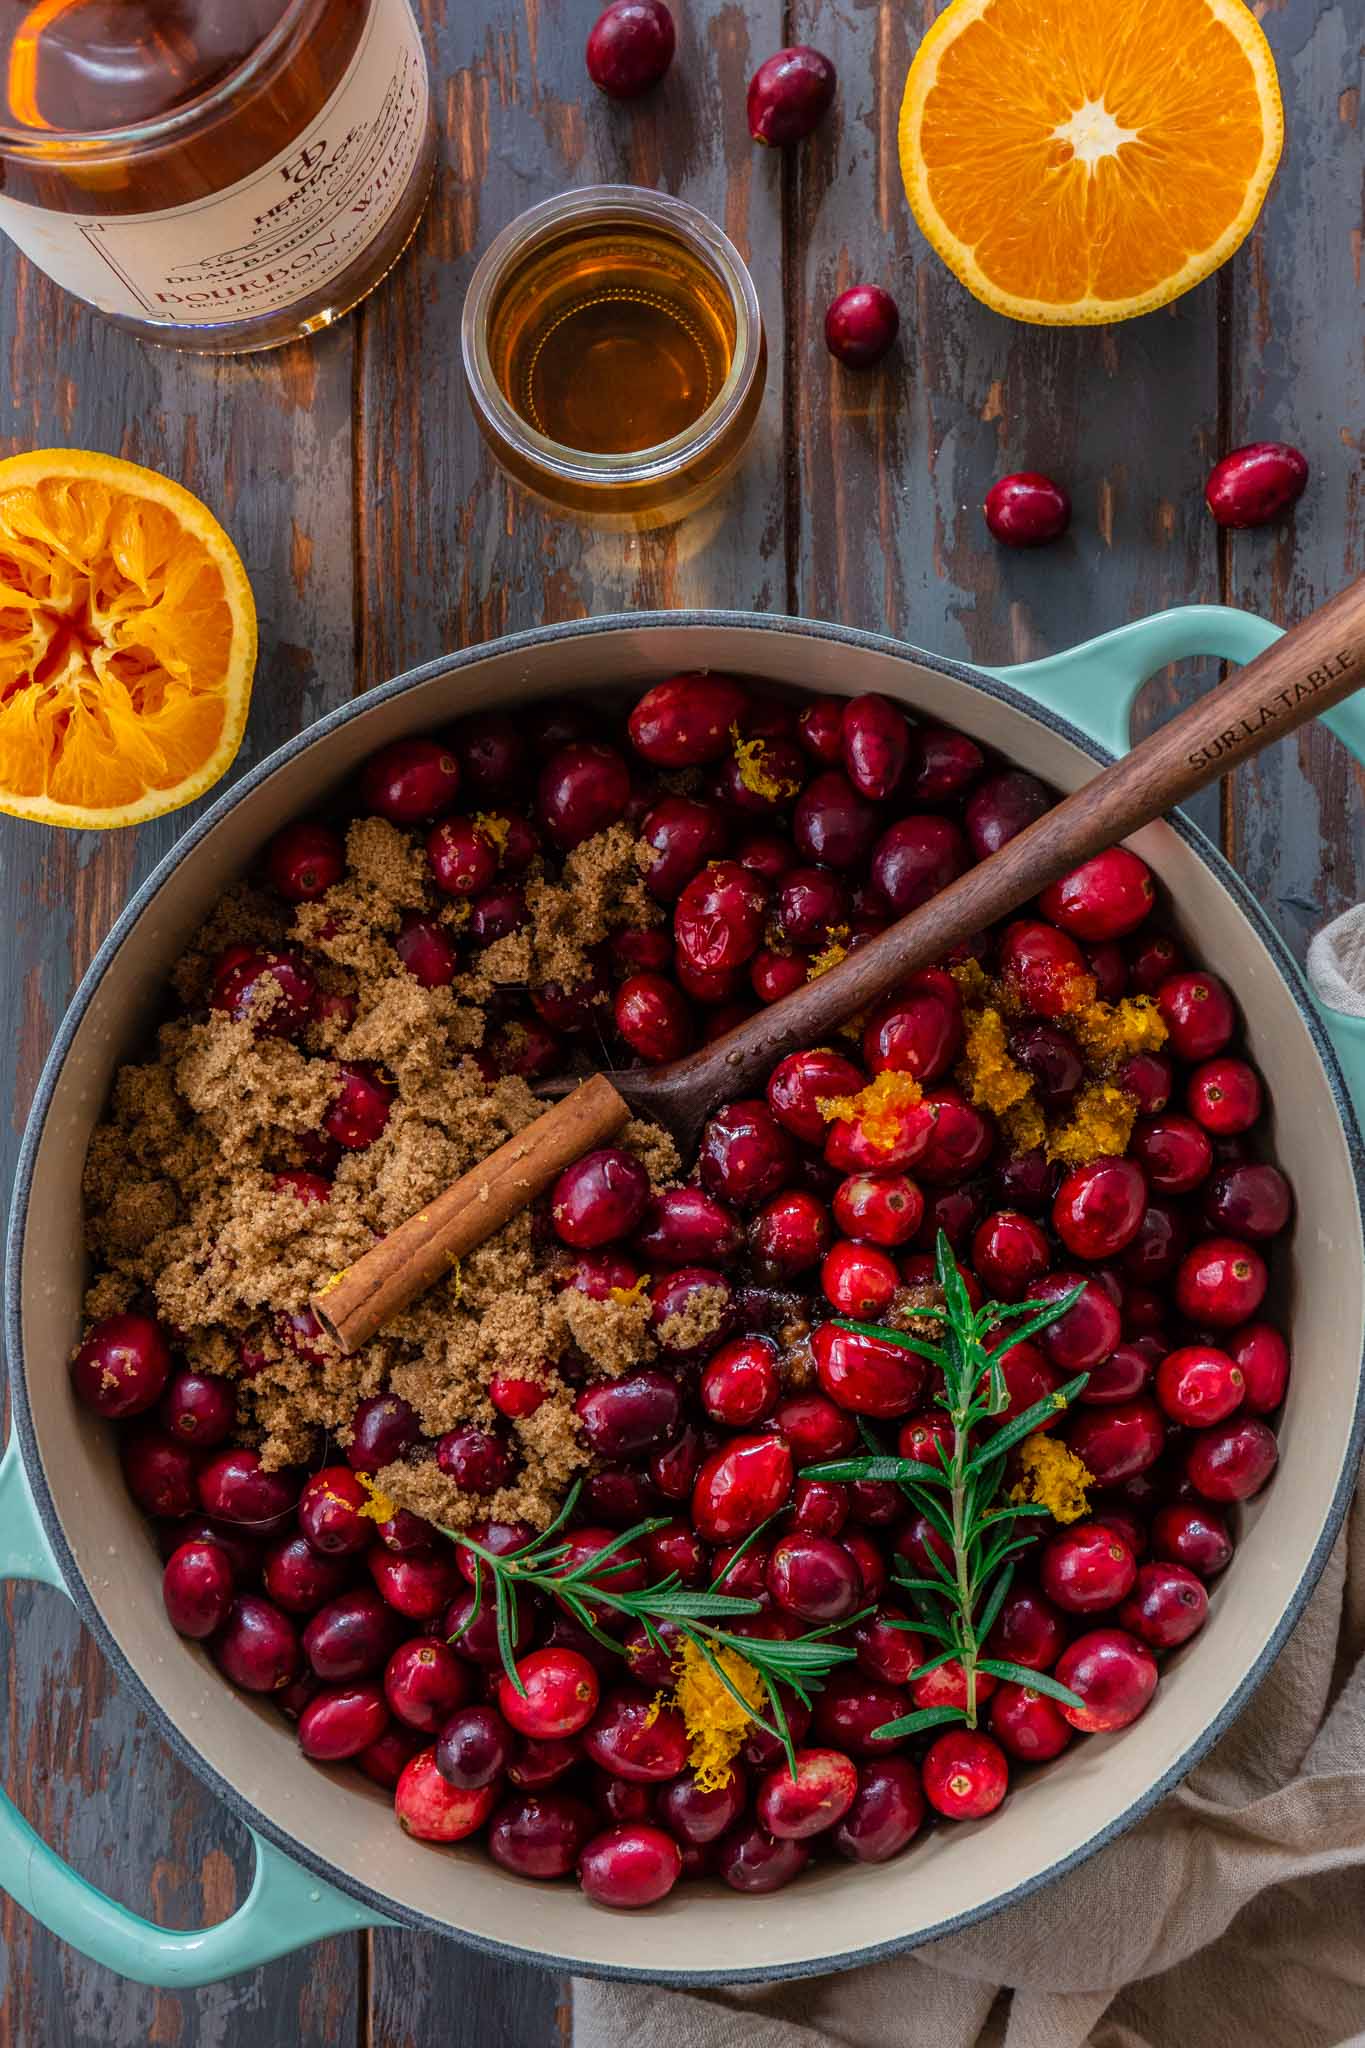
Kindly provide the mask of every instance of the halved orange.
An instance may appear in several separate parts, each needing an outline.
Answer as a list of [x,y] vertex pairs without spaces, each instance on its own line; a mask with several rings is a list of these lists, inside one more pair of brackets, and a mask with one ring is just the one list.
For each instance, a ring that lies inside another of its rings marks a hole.
[[0,809],[15,816],[73,827],[104,828],[139,823],[190,802],[220,778],[239,749],[248,709],[257,648],[256,608],[244,568],[228,535],[202,501],[163,475],[116,457],[79,450],[42,450],[0,461]]
[[998,311],[1035,324],[1083,324],[1121,320],[1163,306],[1208,275],[1236,250],[1257,218],[1281,151],[1283,115],[1272,53],[1245,0],[953,0],[924,36],[909,71],[900,120],[900,161],[911,208],[931,245],[972,293]]

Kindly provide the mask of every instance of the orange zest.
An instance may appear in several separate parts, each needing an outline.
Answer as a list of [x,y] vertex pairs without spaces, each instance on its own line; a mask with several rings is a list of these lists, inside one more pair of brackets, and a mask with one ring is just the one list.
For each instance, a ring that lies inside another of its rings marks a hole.
[[1008,316],[1042,325],[1118,321],[1162,307],[1209,275],[1234,252],[1254,224],[1278,161],[1283,137],[1283,113],[1272,53],[1245,0],[1022,0],[953,0],[925,34],[910,68],[900,119],[900,159],[910,206],[932,247],[976,297]]
[[889,1151],[900,1136],[904,1113],[920,1103],[923,1091],[912,1075],[886,1069],[856,1095],[817,1098],[817,1108],[825,1122],[838,1121],[856,1124],[867,1143],[876,1149]]
[[256,608],[242,563],[222,526],[196,497],[164,476],[115,457],[75,450],[50,450],[0,460],[0,810],[32,820],[81,828],[107,828],[141,822],[193,801],[222,776],[239,748],[246,720],[257,648]]

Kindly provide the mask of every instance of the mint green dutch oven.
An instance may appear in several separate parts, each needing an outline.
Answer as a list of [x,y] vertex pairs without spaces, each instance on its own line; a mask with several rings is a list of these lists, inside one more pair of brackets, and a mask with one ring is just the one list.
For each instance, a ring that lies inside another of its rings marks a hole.
[[[186,1987],[228,1977],[330,1934],[384,1923],[435,1931],[503,1956],[565,1969],[690,1984],[820,1973],[884,1956],[980,1918],[1045,1883],[1114,1838],[1168,1792],[1237,1714],[1283,1644],[1327,1557],[1350,1495],[1361,1446],[1365,1308],[1360,1139],[1350,1095],[1365,1093],[1365,1023],[1321,1010],[1267,920],[1216,851],[1182,820],[1150,826],[1134,842],[1158,874],[1197,954],[1235,990],[1272,1101],[1273,1146],[1297,1189],[1297,1219],[1276,1302],[1296,1352],[1276,1484],[1247,1510],[1237,1560],[1214,1591],[1207,1629],[1168,1665],[1152,1709],[1122,1734],[1094,1739],[1019,1787],[998,1815],[978,1825],[940,1829],[888,1866],[819,1868],[774,1899],[738,1899],[716,1885],[685,1886],[654,1912],[633,1917],[596,1910],[570,1885],[530,1888],[494,1867],[477,1848],[442,1849],[410,1840],[395,1825],[388,1799],[353,1772],[309,1767],[279,1715],[226,1686],[200,1648],[174,1636],[162,1612],[156,1551],[121,1482],[112,1434],[75,1409],[65,1366],[81,1323],[80,1171],[116,1065],[143,1035],[154,992],[210,904],[283,821],[314,806],[380,744],[483,706],[651,681],[674,671],[711,666],[818,692],[882,691],[918,713],[956,725],[1066,791],[1127,745],[1130,707],[1142,680],[1172,661],[1201,654],[1243,663],[1276,638],[1276,628],[1228,609],[1189,608],[1150,617],[1045,662],[986,672],[839,627],[751,615],[689,612],[596,620],[514,637],[425,666],[329,716],[258,767],[196,823],[128,905],[75,995],[38,1087],[20,1158],[8,1244],[7,1342],[16,1427],[0,1473],[0,1569],[62,1588],[167,1741],[252,1830],[257,1862],[250,1893],[229,1920],[200,1932],[168,1932],[114,1903],[67,1868],[7,1801],[0,1808],[0,1879],[17,1902],[91,1958],[144,1983]],[[1355,699],[1325,720],[1365,760],[1365,709]]]

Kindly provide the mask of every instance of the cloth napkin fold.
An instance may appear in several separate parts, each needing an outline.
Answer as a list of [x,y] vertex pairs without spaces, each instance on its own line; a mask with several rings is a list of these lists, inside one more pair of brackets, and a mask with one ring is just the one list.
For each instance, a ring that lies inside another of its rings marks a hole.
[[[897,2048],[1226,2048],[1365,2048],[1365,1484],[1361,1479],[1347,1524],[1302,1619],[1246,1711],[1188,1779],[1139,1826],[1056,1883],[980,1924],[889,1962],[823,1980],[692,1993],[581,1981],[574,1988],[574,2048],[735,2048]],[[1365,905],[1319,932],[1308,953],[1309,974],[1325,1003],[1365,1015]]]

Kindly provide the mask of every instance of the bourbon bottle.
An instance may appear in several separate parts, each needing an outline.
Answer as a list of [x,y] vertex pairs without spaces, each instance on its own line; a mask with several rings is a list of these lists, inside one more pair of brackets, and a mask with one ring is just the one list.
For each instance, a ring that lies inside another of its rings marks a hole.
[[328,325],[373,290],[415,231],[430,187],[436,152],[428,70],[409,0],[0,0],[0,228],[56,283],[144,338],[191,350],[229,353],[267,348]]

